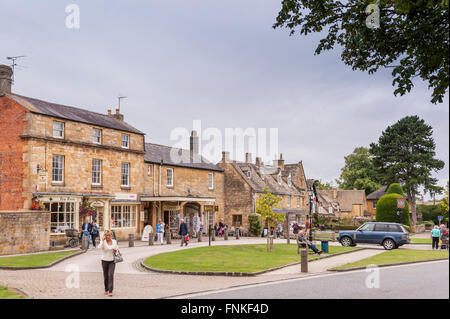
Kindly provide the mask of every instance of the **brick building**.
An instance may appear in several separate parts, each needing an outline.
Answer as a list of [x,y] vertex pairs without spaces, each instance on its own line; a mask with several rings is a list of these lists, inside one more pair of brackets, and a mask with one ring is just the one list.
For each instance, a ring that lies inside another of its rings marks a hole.
[[223,152],[223,160],[217,165],[224,170],[225,176],[224,180],[225,200],[225,223],[234,227],[239,226],[248,230],[249,225],[248,216],[255,212],[257,199],[262,195],[265,188],[268,188],[271,193],[281,197],[281,208],[280,212],[289,216],[289,222],[296,220],[304,224],[308,212],[309,202],[307,190],[306,179],[302,162],[295,164],[285,164],[282,155],[271,165],[265,165],[260,158],[256,158],[256,162],[253,163],[251,154],[247,153],[245,163],[230,160],[228,152]]

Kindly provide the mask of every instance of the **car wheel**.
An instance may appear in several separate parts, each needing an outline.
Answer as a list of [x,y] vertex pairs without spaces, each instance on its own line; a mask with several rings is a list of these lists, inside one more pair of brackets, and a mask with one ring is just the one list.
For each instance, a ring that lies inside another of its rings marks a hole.
[[383,247],[387,250],[391,250],[395,248],[396,248],[396,246],[395,242],[391,239],[385,239],[383,242]]
[[343,237],[340,242],[341,242],[341,245],[345,247],[349,247],[349,246],[353,245],[352,239],[349,237]]

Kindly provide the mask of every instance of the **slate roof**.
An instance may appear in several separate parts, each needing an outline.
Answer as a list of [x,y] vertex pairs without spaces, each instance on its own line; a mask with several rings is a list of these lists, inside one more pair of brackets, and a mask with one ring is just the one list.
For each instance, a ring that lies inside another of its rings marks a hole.
[[15,94],[5,94],[10,98],[29,110],[33,113],[54,117],[61,119],[84,123],[106,128],[114,129],[137,134],[143,135],[145,134],[127,123],[105,114],[98,113],[75,107],[57,104],[36,99]]
[[[212,163],[208,161],[203,157],[199,155],[198,161],[194,160],[194,157],[190,150],[175,148],[169,146],[161,145],[150,143],[145,143],[145,150],[146,151],[145,158],[145,162],[159,164],[163,161],[163,164],[172,166],[181,167],[224,172],[219,167]],[[172,154],[176,155],[173,159],[171,155]],[[179,155],[179,159],[175,158]]]
[[[278,182],[278,168],[271,167],[267,166],[258,166],[255,164],[249,163],[245,163],[233,162],[232,164],[235,168],[247,182],[251,186],[254,191],[258,192],[262,192],[264,188],[268,187],[270,192],[277,195],[284,195],[301,196],[301,194],[294,185],[290,186],[288,185],[287,178],[283,176],[281,186]],[[248,172],[250,172],[250,177],[248,176]],[[262,175],[264,175],[264,179],[263,179]]]
[[377,200],[381,198],[382,196],[386,195],[386,191],[388,187],[389,186],[384,186],[382,187],[368,195],[367,194],[367,199],[370,200]]

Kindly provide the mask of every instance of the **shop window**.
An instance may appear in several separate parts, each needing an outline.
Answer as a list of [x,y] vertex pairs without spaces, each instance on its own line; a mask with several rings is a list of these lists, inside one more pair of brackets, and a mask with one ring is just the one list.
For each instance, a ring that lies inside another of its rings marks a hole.
[[242,215],[233,215],[232,218],[232,226],[242,226]]
[[45,203],[45,207],[51,212],[51,233],[56,234],[65,233],[65,229],[75,229],[77,225],[76,224],[75,203],[52,202],[54,203]]
[[121,205],[112,205],[111,208],[111,228],[132,228],[136,227],[137,215],[137,206]]

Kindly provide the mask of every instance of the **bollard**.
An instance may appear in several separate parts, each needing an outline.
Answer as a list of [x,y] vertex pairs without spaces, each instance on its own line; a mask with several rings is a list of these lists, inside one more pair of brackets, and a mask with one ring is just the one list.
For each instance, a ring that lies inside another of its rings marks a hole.
[[83,250],[87,250],[88,248],[88,243],[89,237],[87,236],[82,236],[82,242],[81,249]]
[[134,247],[134,234],[129,234],[129,247]]
[[236,237],[236,240],[239,240],[240,238],[240,228],[236,228],[235,232],[236,234],[235,233]]
[[202,231],[201,229],[198,233],[198,242],[202,242]]
[[172,243],[171,240],[171,233],[170,232],[166,232],[166,240],[167,244],[171,244]]
[[308,250],[306,249],[302,250],[301,251],[301,272],[303,273],[307,273],[308,271]]
[[228,240],[228,229],[225,229],[224,232],[224,240]]
[[212,241],[215,241],[216,239],[216,234],[215,229],[213,229],[211,230],[212,236],[211,237]]
[[149,246],[153,246],[154,244],[154,235],[155,234],[151,233],[149,235]]

